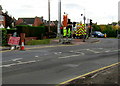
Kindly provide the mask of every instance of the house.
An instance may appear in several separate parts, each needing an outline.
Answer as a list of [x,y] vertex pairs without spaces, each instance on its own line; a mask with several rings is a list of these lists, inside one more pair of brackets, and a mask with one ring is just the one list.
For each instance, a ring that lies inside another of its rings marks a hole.
[[[57,19],[56,21],[50,21],[50,27],[51,26],[56,26],[57,28],[58,23]],[[46,21],[45,19],[44,24],[46,26],[48,26],[49,25],[49,21]]]
[[37,17],[37,16],[34,18],[18,18],[18,20],[17,20],[15,25],[24,25],[37,26],[41,26],[39,25],[43,24],[43,17]]
[[0,28],[4,28],[5,26],[5,17],[2,15],[3,11],[2,13],[2,8],[0,4]]
[[13,16],[13,18],[9,15],[8,14],[7,10],[6,12],[2,12],[2,6],[0,4],[0,27],[4,28],[2,27],[7,28],[9,27],[12,28],[14,27],[14,24],[16,20]]

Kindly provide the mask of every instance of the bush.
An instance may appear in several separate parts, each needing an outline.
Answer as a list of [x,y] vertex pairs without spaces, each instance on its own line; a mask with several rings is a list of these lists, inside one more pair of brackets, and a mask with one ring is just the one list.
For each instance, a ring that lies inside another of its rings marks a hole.
[[107,35],[107,37],[117,37],[117,31],[116,30],[111,27],[113,26],[107,25],[106,24],[106,28],[102,30],[102,33],[106,33]]
[[101,31],[100,27],[97,25],[95,24],[91,26],[93,27],[92,31]]
[[[2,44],[3,46],[6,45],[7,45],[7,30],[5,28],[1,28],[3,29],[0,29],[0,33],[2,33],[2,35],[0,37],[0,42],[3,42],[1,43],[0,44]],[[2,39],[1,40],[1,38],[2,38]]]

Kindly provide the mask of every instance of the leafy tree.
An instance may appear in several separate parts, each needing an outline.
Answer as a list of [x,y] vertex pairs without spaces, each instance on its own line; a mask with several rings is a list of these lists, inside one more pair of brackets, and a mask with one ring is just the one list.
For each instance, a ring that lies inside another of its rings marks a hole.
[[100,27],[96,24],[94,24],[92,25],[93,29],[91,30],[96,31],[101,31]]

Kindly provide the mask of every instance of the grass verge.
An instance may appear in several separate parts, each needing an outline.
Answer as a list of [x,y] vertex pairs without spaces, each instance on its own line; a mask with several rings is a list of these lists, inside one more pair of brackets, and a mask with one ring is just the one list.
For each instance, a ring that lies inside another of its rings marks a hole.
[[32,40],[27,42],[26,45],[35,45],[46,44],[50,44],[51,40],[52,39],[44,39],[42,40]]

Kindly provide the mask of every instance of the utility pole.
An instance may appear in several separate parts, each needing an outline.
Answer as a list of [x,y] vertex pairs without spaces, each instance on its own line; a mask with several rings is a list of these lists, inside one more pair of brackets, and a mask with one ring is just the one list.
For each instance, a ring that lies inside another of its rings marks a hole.
[[50,32],[50,0],[48,0],[48,22],[49,20],[48,28],[48,32]]
[[57,36],[60,37],[60,33],[61,34],[60,32],[61,22],[61,0],[58,0],[58,25],[57,32]]
[[[81,16],[83,16],[84,23],[84,27],[86,30],[86,26],[85,19],[86,21],[85,12],[85,8],[84,11],[84,16],[82,13]],[[83,35],[83,42],[85,42],[86,37],[87,36]]]

